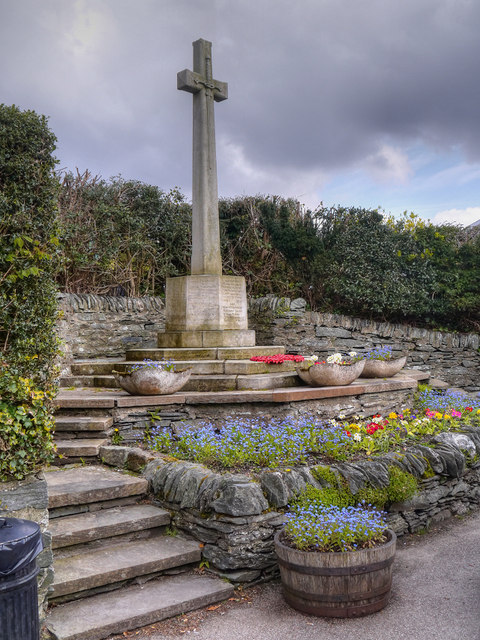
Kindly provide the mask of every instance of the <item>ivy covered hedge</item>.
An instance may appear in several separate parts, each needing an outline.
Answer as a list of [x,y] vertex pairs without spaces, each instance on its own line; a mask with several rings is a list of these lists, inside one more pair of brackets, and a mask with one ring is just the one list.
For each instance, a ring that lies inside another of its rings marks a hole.
[[53,156],[56,139],[48,127],[46,118],[31,111],[22,111],[16,107],[1,104],[0,109],[0,418],[0,480],[12,478],[20,479],[41,466],[52,457],[53,447],[51,440],[52,416],[52,399],[55,392],[55,359],[58,353],[58,342],[55,332],[57,309],[55,277],[58,246],[56,214],[58,193],[58,181],[54,172],[56,160]]

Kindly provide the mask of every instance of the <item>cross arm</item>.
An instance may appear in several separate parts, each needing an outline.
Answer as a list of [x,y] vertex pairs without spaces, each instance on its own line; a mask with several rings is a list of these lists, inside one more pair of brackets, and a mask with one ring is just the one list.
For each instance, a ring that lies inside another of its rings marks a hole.
[[200,74],[187,69],[182,71],[177,73],[177,89],[186,91],[195,94],[199,92],[203,88],[209,89],[213,90],[214,101],[222,101],[228,99],[228,83],[212,80],[211,82],[205,81],[205,78]]

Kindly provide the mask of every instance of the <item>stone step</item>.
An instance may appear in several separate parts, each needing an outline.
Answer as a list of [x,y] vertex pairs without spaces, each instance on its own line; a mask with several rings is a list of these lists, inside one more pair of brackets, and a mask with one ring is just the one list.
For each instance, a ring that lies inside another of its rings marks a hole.
[[[84,438],[74,439],[76,438],[64,439],[55,438],[55,443],[57,450],[57,455],[65,459],[70,458],[82,459],[95,458],[98,456],[100,447],[109,444],[109,438],[104,438],[100,439]],[[64,460],[63,462],[68,462],[68,460]]]
[[47,470],[45,474],[48,487],[49,503],[49,509],[53,509],[66,506],[87,504],[101,502],[134,496],[139,497],[145,495],[148,489],[148,483],[146,479],[124,474],[97,466]]
[[269,389],[297,386],[302,383],[295,372],[279,372],[262,374],[242,375],[192,376],[188,382],[182,390],[182,392],[217,391]]
[[83,600],[60,605],[52,609],[47,618],[47,627],[55,636],[56,640],[101,640],[113,634],[120,634],[144,626],[202,607],[227,599],[233,595],[233,587],[221,580],[199,575],[183,574],[149,582],[140,586],[136,585],[112,592],[90,597]]
[[135,349],[126,351],[126,361],[141,361],[145,359],[158,360],[164,359],[181,361],[192,360],[238,360],[249,359],[253,356],[282,354],[286,351],[284,346],[270,345],[266,346],[236,347],[187,348],[168,348],[146,349]]
[[62,438],[71,437],[70,434],[74,437],[78,437],[107,436],[113,424],[113,418],[108,416],[69,416],[55,415],[55,435],[62,434]]
[[201,551],[199,543],[172,536],[156,536],[149,539],[113,544],[94,550],[89,550],[54,559],[54,579],[51,600],[78,597],[79,593],[93,590],[107,585],[111,588],[116,588],[116,584],[139,577],[198,562],[201,558]]
[[77,375],[73,376],[63,376],[60,380],[60,387],[69,389],[78,388],[120,388],[113,375]]
[[[184,360],[172,363],[175,370],[191,368],[193,375],[243,375],[294,371],[299,364],[291,361],[280,364],[270,364],[243,359],[241,360],[231,359],[233,360]],[[106,360],[97,360],[99,361],[77,362],[71,365],[72,376],[64,377],[64,380],[75,380],[80,377],[87,376],[110,376],[114,370],[122,373],[130,369],[131,365],[142,365],[143,361],[133,361],[113,363]],[[61,386],[69,386],[64,382]]]
[[[192,375],[186,385],[182,388],[181,392],[198,391],[222,391],[256,389],[270,389],[295,386],[302,384],[298,376],[292,368],[287,368],[283,371],[275,369],[270,373],[253,373],[241,375],[235,374]],[[77,376],[74,380],[70,377],[61,379],[61,387],[96,388],[121,388],[113,376],[101,375],[103,376]]]
[[49,524],[49,530],[52,535],[52,549],[57,549],[122,535],[133,532],[165,526],[170,523],[170,515],[168,511],[148,504],[136,504],[123,507],[118,507],[106,509],[53,519]]

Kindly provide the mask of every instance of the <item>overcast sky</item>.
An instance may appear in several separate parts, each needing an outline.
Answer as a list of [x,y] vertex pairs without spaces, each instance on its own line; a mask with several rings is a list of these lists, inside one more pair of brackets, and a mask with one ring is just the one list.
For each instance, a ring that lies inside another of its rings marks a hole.
[[219,196],[274,194],[297,198],[312,209],[321,204],[380,208],[399,216],[404,209],[437,222],[447,220],[467,225],[480,218],[480,0],[0,0],[0,101],[45,114],[58,140],[57,156],[62,168],[142,180],[168,190],[176,185],[189,197],[191,190],[191,95],[176,89],[176,72],[192,66],[192,41],[202,37],[213,42],[213,77],[228,83],[229,99],[215,106]]

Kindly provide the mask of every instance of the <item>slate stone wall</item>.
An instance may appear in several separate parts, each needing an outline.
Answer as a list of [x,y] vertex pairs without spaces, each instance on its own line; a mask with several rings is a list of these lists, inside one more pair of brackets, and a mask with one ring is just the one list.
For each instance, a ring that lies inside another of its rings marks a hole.
[[[143,469],[156,502],[172,512],[172,525],[203,543],[203,555],[212,570],[236,583],[251,583],[268,579],[277,573],[273,542],[275,532],[283,526],[285,508],[292,497],[307,485],[322,486],[307,466],[274,471],[266,470],[256,475],[230,473],[220,474],[202,465],[176,460],[169,457],[128,447],[102,447],[101,455],[105,463],[136,471]],[[419,492],[406,502],[389,505],[387,523],[399,535],[416,532],[432,524],[477,508],[480,504],[480,462],[471,462],[480,452],[480,434],[473,430],[464,434],[442,433],[433,441],[434,448],[417,445],[403,454],[393,453],[369,460],[331,465],[330,469],[344,478],[354,494],[367,483],[377,487],[387,486],[389,479],[388,467],[393,464],[414,475],[419,481]]]
[[40,570],[37,580],[38,584],[39,608],[40,619],[43,621],[47,604],[47,595],[54,578],[53,569],[53,561],[51,535],[48,531],[48,501],[47,484],[42,473],[30,476],[22,481],[0,482],[0,513],[1,517],[26,519],[38,523],[41,527],[44,548],[37,558],[37,563]]
[[166,429],[173,433],[179,433],[187,427],[213,421],[217,424],[231,416],[238,418],[253,418],[258,417],[266,419],[275,418],[282,419],[288,417],[299,418],[305,415],[312,415],[324,419],[336,418],[341,413],[347,417],[354,415],[371,416],[378,414],[387,415],[392,411],[411,407],[413,402],[413,389],[397,390],[312,400],[297,401],[288,403],[263,403],[208,404],[168,405],[134,408],[116,408],[112,410],[114,425],[124,444],[134,444],[143,440],[145,430],[151,428],[153,424],[162,429]]
[[431,372],[432,377],[439,378],[450,385],[470,391],[480,391],[480,335],[473,334],[450,333],[412,327],[406,325],[377,322],[341,315],[306,311],[306,302],[302,299],[292,300],[269,296],[249,301],[250,327],[256,330],[257,344],[271,344],[286,345],[287,352],[325,356],[336,350],[346,352],[353,351],[361,352],[379,345],[390,345],[397,355],[409,352],[406,367]]
[[73,359],[106,358],[123,358],[127,348],[151,348],[157,346],[157,333],[164,328],[164,301],[158,297],[146,297],[138,298],[103,296],[88,294],[59,294],[59,305],[62,315],[58,325],[59,336],[65,343],[64,366],[68,366],[69,361]]
[[[326,355],[334,350],[359,351],[381,344],[390,344],[396,353],[408,352],[407,367],[428,371],[449,384],[473,391],[480,391],[480,340],[478,334],[464,334],[433,331],[396,324],[373,322],[347,316],[306,311],[306,302],[302,299],[292,300],[270,296],[249,301],[249,327],[256,330],[257,344],[272,344],[285,345],[289,353]],[[60,337],[65,341],[63,367],[66,373],[71,359],[108,358],[123,358],[127,348],[150,348],[156,346],[157,333],[164,328],[164,301],[157,297],[134,298],[101,296],[88,294],[60,294],[60,307],[64,315],[58,326]]]

